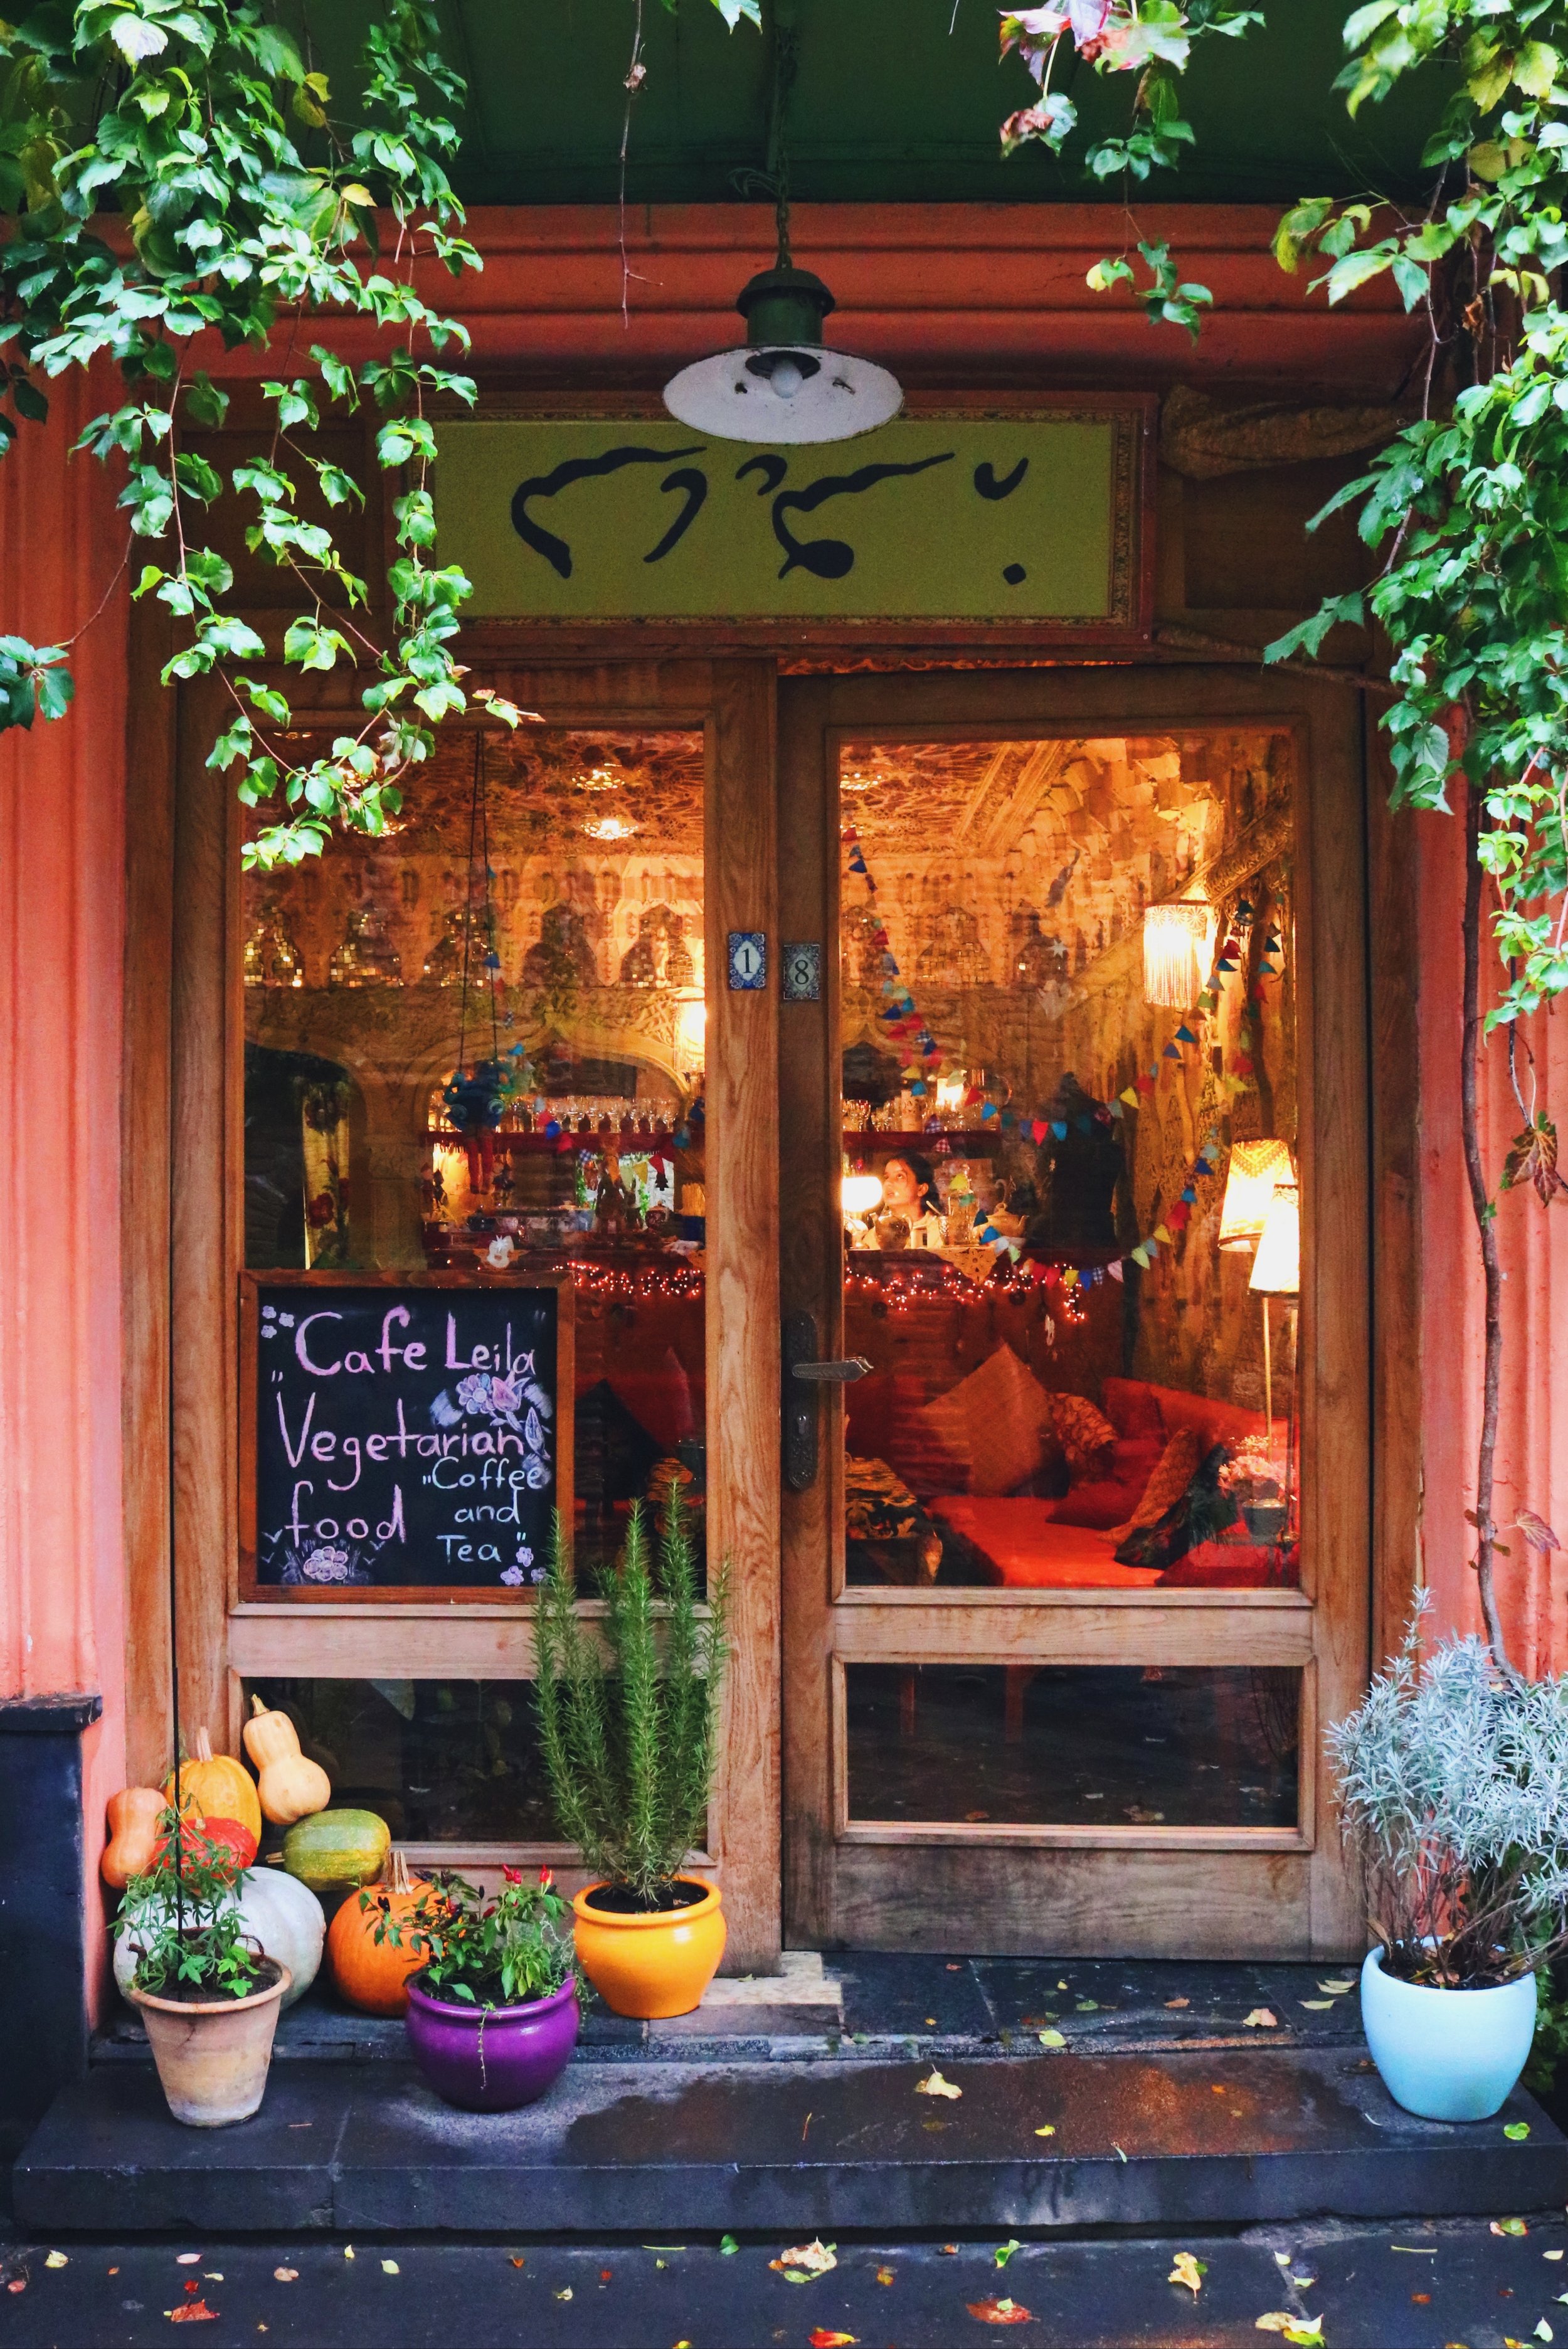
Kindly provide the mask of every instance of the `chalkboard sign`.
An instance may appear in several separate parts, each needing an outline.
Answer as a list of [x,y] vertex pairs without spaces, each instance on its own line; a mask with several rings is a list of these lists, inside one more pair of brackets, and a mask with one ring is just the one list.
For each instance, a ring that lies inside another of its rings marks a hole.
[[248,1276],[245,1280],[242,1406],[242,1585],[248,1596],[341,1597],[386,1591],[488,1590],[500,1597],[521,1594],[543,1578],[553,1511],[572,1521],[572,1288],[565,1273],[477,1282],[469,1275]]

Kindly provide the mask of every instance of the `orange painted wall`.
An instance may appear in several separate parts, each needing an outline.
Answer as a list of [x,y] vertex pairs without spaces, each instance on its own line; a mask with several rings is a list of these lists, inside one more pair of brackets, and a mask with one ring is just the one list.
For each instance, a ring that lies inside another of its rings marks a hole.
[[72,380],[54,389],[47,427],[29,427],[0,467],[0,629],[44,644],[67,636],[98,611],[73,652],[77,703],[65,720],[0,735],[0,1698],[101,1690],[104,1717],[85,1734],[89,1882],[88,1949],[100,1945],[97,1868],[105,1799],[124,1779],[124,1583],[121,1526],[119,1219],[127,592],[113,489],[94,460],[67,458],[69,444],[112,393],[108,383]]
[[[1399,818],[1419,865],[1422,1238],[1423,1546],[1427,1578],[1444,1624],[1480,1631],[1471,1529],[1462,1513],[1475,1506],[1475,1462],[1480,1426],[1483,1302],[1478,1245],[1465,1175],[1459,1111],[1461,1024],[1463,857],[1460,819],[1422,814]],[[1521,1506],[1533,1509],[1560,1532],[1568,1525],[1568,1210],[1542,1210],[1532,1191],[1503,1194],[1497,1223],[1504,1272],[1504,1351],[1496,1518],[1506,1528]],[[1518,1533],[1502,1533],[1512,1555],[1497,1562],[1499,1596],[1511,1660],[1529,1674],[1568,1670],[1568,1589],[1562,1559],[1530,1551]],[[1485,1049],[1481,1089],[1483,1163],[1494,1195],[1510,1140],[1523,1124],[1508,1080],[1506,1031],[1498,1030]],[[1522,1032],[1534,1053],[1542,1102],[1563,1117],[1568,1072],[1568,1031],[1562,1018],[1535,1017]],[[1502,972],[1490,944],[1482,943],[1481,986],[1495,998]],[[1517,1055],[1521,1090],[1531,1100],[1528,1061]]]

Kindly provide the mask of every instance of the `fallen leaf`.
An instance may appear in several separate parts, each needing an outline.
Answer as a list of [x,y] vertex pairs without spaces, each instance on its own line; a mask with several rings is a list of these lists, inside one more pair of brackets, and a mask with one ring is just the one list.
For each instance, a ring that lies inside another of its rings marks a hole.
[[613,2279],[613,2271],[608,2268],[600,2271],[600,2280],[602,2283],[607,2282]]
[[963,2091],[959,2086],[947,2081],[938,2070],[934,2069],[929,2077],[917,2083],[915,2092],[932,2096],[955,2100],[962,2096]]
[[1034,2132],[1038,2137],[1050,2137],[1056,2134],[1055,2125],[1047,2125],[1037,2127]]
[[974,2303],[966,2303],[969,2314],[979,2322],[995,2325],[1011,2325],[1032,2323],[1033,2319],[1029,2310],[1009,2298],[991,2298]]
[[1430,2304],[1431,2294],[1425,2292],[1417,2292],[1410,2295],[1411,2304],[1427,2305]]
[[1022,2246],[1017,2239],[1009,2239],[1006,2243],[996,2248],[994,2253],[995,2265],[999,2270],[1005,2269],[1011,2258]]
[[198,2264],[204,2254],[200,2251],[192,2251],[176,2255],[176,2264],[193,2265]]
[[831,2331],[820,2327],[814,2329],[808,2337],[809,2349],[852,2349],[858,2337],[843,2331]]
[[718,2248],[720,2255],[727,2256],[736,2254],[739,2248],[738,2240],[732,2234],[727,2233],[721,2237]]
[[1065,2047],[1067,2044],[1065,2035],[1058,2029],[1042,2030],[1038,2034],[1039,2044],[1047,2047]]
[[573,2297],[573,2292],[572,2287],[568,2286],[555,2292],[553,2296],[560,2302],[571,2302]]
[[1534,2330],[1534,2337],[1545,2343],[1552,2343],[1554,2338],[1553,2330],[1543,2316],[1538,2323]]
[[525,2257],[511,2254],[510,2263],[513,2265],[514,2269],[523,2269],[526,2264]]
[[1276,2017],[1272,2011],[1265,2007],[1258,2007],[1251,2011],[1243,2020],[1243,2028],[1279,2028]]
[[945,2243],[938,2246],[939,2251],[942,2255],[957,2255],[960,2247],[955,2243]]
[[1076,2011],[1081,2013],[1088,2013],[1099,2011],[1099,2002],[1091,2000],[1080,2000],[1076,2002]]
[[68,2263],[67,2256],[56,2250],[50,2250],[44,2263],[47,2269],[55,2270],[66,2267]]
[[1336,2002],[1332,1998],[1304,2000],[1299,2002],[1305,2010],[1316,2012],[1331,2011]]
[[[108,2269],[107,2273],[111,2276],[118,2274],[120,2271],[119,2265],[113,2265]],[[1549,2253],[1544,2256],[1551,2257],[1554,2256],[1553,2254]],[[1556,2254],[1555,2256],[1561,2256],[1561,2254]]]
[[383,2272],[391,2275],[397,2275],[400,2273],[400,2270],[397,2261],[389,2259],[382,2259],[381,2267]]
[[197,2321],[215,2321],[219,2313],[208,2308],[203,2299],[198,2297],[165,2313],[170,2322],[178,2323]]
[[1176,1997],[1164,2002],[1168,2010],[1180,2010],[1189,2008],[1191,2002],[1187,1997]]
[[1317,1987],[1321,1990],[1336,1996],[1346,1994],[1355,1988],[1354,1980],[1346,1978],[1334,1978],[1319,1982]]
[[1505,2125],[1503,2131],[1505,2137],[1515,2142],[1522,2141],[1528,2138],[1531,2133],[1531,2128],[1528,2123],[1521,2121]]
[[343,2251],[343,2255],[346,2260],[351,2261],[356,2258],[355,2249],[352,2244],[345,2244]]
[[787,2249],[779,2258],[769,2262],[770,2270],[783,2274],[788,2282],[799,2283],[808,2282],[837,2267],[835,2248],[815,2239],[810,2244]]
[[1554,2262],[1559,2261],[1563,2258],[1564,2254],[1562,2249],[1545,2251],[1542,2254],[1544,2260]]
[[202,2280],[206,2281],[220,2282],[225,2281],[222,2271],[202,2271]]
[[1524,2237],[1528,2232],[1526,2222],[1519,2217],[1511,2217],[1500,2221],[1495,2220],[1491,2222],[1490,2231],[1495,2235],[1513,2237]]
[[923,2019],[927,2027],[935,2027],[937,2018],[933,2017],[928,2017]]
[[287,2283],[298,2281],[298,2271],[293,2268],[281,2266],[274,2269],[273,2272],[274,2280]]
[[1202,2279],[1208,2266],[1188,2251],[1174,2253],[1172,2269],[1167,2279],[1168,2282],[1189,2288],[1196,2298],[1201,2289]]
[[25,2292],[26,2288],[26,2279],[23,2277],[16,2277],[8,2281],[6,2288],[8,2292],[14,2294],[18,2294]]
[[891,2286],[894,2282],[894,2270],[883,2264],[876,2271],[875,2281],[879,2285]]

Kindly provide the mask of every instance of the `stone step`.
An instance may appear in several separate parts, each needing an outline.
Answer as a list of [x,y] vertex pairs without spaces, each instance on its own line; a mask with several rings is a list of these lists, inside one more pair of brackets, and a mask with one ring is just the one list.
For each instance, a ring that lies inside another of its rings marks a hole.
[[[216,2321],[208,2340],[291,2349],[795,2349],[818,2334],[844,2335],[870,2349],[943,2349],[985,2337],[986,2302],[1009,2300],[1020,2340],[1076,2349],[1253,2348],[1281,2336],[1257,2331],[1257,2318],[1274,2312],[1319,2319],[1327,2349],[1482,2349],[1568,2334],[1562,2306],[1568,2231],[1560,2216],[1504,2237],[1480,2220],[1257,2230],[1243,2235],[1124,2236],[1113,2241],[984,2240],[837,2241],[835,2268],[808,2284],[792,2284],[771,2265],[792,2238],[744,2239],[727,2251],[715,2240],[541,2244],[521,2231],[503,2244],[295,2238],[238,2242],[216,2233],[160,2243],[71,2240],[64,2266],[47,2267],[48,2239],[0,2246],[0,2281],[25,2288],[3,2299],[5,2349],[162,2349],[172,2308],[201,2302]],[[1197,2296],[1171,2277],[1178,2249],[1203,2262]]]
[[1142,2229],[1540,2210],[1568,2199],[1568,2141],[1530,2096],[1518,2092],[1496,2121],[1453,2127],[1402,2114],[1355,2048],[1274,2048],[995,2056],[944,2065],[956,2098],[920,2092],[931,2063],[820,2059],[786,2064],[576,2063],[541,2104],[512,2116],[472,2116],[441,2105],[406,2064],[277,2064],[257,2118],[221,2132],[191,2131],[170,2119],[150,2064],[102,2064],[57,2099],[15,2165],[16,2223],[31,2232],[232,2231],[242,2211],[247,2230],[502,2236],[518,2228],[569,2238],[766,2229],[787,2239],[833,2231]]

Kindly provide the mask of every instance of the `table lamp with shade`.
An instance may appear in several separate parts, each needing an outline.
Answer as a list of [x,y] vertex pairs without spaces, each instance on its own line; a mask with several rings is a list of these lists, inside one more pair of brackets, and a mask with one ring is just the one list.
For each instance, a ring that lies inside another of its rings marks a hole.
[[1217,1244],[1224,1251],[1255,1247],[1261,1240],[1276,1185],[1295,1183],[1295,1171],[1289,1143],[1281,1137],[1236,1141],[1232,1143]]
[[[1270,1299],[1277,1295],[1295,1302],[1300,1288],[1300,1193],[1295,1182],[1276,1183],[1263,1226],[1248,1288],[1263,1298],[1265,1406],[1270,1456],[1273,1452]],[[1290,1476],[1290,1438],[1287,1427],[1286,1505],[1288,1512]]]

